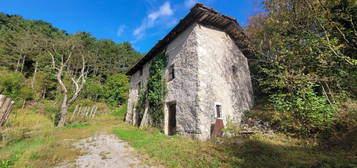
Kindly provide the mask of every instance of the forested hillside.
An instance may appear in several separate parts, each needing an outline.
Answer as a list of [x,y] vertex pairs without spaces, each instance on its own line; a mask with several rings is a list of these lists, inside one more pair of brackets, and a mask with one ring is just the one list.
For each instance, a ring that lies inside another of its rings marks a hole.
[[66,111],[77,99],[87,99],[94,102],[104,101],[109,103],[114,106],[123,104],[126,100],[127,78],[123,75],[142,55],[134,50],[129,42],[117,44],[111,40],[99,40],[85,32],[81,32],[74,34],[69,34],[52,26],[48,23],[42,21],[30,20],[26,20],[19,16],[0,13],[0,65],[1,70],[0,83],[0,87],[5,88],[4,94],[10,96],[15,100],[17,106],[25,107],[27,102],[43,100],[59,100],[56,102],[61,103],[61,111],[58,116],[59,125],[63,127]]
[[[26,151],[32,153],[36,151],[47,150],[47,154],[39,154],[43,157],[47,158],[48,162],[38,161],[40,165],[47,167],[57,162],[56,155],[70,151],[71,146],[64,146],[60,138],[55,136],[66,136],[74,134],[65,131],[61,134],[56,131],[55,127],[77,128],[90,125],[88,122],[104,115],[108,115],[119,109],[124,110],[128,92],[128,78],[123,74],[141,58],[142,54],[134,50],[129,42],[117,43],[108,39],[97,39],[86,32],[81,32],[70,34],[58,29],[43,21],[25,19],[20,16],[0,13],[0,86],[2,94],[11,98],[15,103],[13,109],[4,125],[0,125],[0,146],[1,150],[0,167],[22,167],[27,164],[17,160],[26,160]],[[76,135],[81,136],[86,135],[85,130],[80,130]],[[59,146],[54,151],[46,149],[52,145]],[[27,159],[32,166],[37,164]],[[23,147],[15,147],[22,144],[28,144]],[[97,126],[94,130],[99,130],[102,128]],[[74,156],[67,153],[65,157]],[[37,148],[31,145],[39,144]],[[93,123],[102,123],[93,121]]]

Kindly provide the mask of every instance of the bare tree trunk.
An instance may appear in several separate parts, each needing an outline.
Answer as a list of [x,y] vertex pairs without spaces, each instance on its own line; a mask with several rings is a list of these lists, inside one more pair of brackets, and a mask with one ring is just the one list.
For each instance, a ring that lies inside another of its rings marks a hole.
[[21,71],[19,72],[23,72],[25,60],[26,58],[24,55],[22,60],[21,67]]
[[23,103],[21,109],[24,109],[26,104],[26,100],[23,100]]
[[34,84],[35,84],[36,77],[38,66],[38,61],[36,61],[35,68],[32,80],[31,84],[32,90],[34,88]]
[[70,99],[68,96],[68,91],[62,79],[63,74],[66,68],[68,68],[68,63],[71,57],[72,53],[71,52],[66,60],[64,60],[63,54],[61,57],[60,67],[56,67],[55,59],[53,55],[50,53],[52,60],[52,67],[57,70],[56,75],[57,81],[61,87],[60,87],[62,92],[64,96],[62,102],[62,104],[60,110],[60,119],[57,125],[59,127],[61,127],[65,125],[68,109],[70,105],[74,103],[74,102],[78,97],[80,93],[83,88],[86,81],[87,73],[85,70],[86,68],[86,63],[84,57],[83,55],[82,57],[82,68],[80,72],[80,75],[76,78],[75,74],[71,74],[71,80],[74,85],[74,92]]
[[78,109],[79,105],[76,105],[74,112],[72,113],[72,117],[71,115],[70,121],[74,121],[73,120]]
[[57,125],[59,127],[61,127],[65,125],[66,118],[68,110],[68,106],[69,106],[67,102],[68,100],[67,92],[66,94],[65,92],[63,99],[60,112],[60,119]]
[[42,94],[42,98],[44,99],[46,95],[46,89],[43,89]]
[[17,73],[20,65],[21,55],[17,61],[16,68],[15,72],[16,71]]

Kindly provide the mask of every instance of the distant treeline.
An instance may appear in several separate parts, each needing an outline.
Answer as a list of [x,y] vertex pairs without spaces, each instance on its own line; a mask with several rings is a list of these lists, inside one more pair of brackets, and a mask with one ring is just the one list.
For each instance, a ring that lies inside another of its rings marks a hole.
[[[17,15],[8,15],[0,12],[0,65],[11,70],[22,72],[27,76],[31,76],[35,71],[36,67],[41,70],[48,65],[49,51],[56,47],[68,47],[68,51],[72,47],[81,48],[87,52],[86,56],[89,67],[90,76],[98,76],[105,77],[117,73],[123,73],[140,58],[142,57],[142,54],[134,50],[129,42],[124,42],[118,44],[111,40],[107,39],[103,39],[99,40],[92,36],[86,32],[81,32],[74,34],[69,34],[62,30],[57,29],[50,24],[43,21],[35,20],[27,20]],[[67,43],[70,42],[74,43],[66,45],[60,43]]]

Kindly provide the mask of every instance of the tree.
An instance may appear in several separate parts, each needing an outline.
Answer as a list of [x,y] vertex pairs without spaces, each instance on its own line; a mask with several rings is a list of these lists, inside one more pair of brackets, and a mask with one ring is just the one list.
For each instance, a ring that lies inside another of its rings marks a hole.
[[[63,95],[62,102],[60,110],[59,120],[57,126],[60,127],[64,126],[67,115],[68,107],[75,102],[83,88],[86,81],[88,72],[87,71],[86,57],[88,54],[85,49],[82,41],[76,34],[71,36],[59,37],[54,40],[51,44],[53,46],[49,46],[48,53],[51,57],[52,61],[52,67],[56,72],[56,77],[57,81],[60,86],[61,91]],[[66,86],[63,79],[66,74],[69,77],[72,83],[72,86]],[[69,87],[72,87],[72,93],[70,93]],[[81,59],[81,65],[77,62]]]
[[[245,28],[245,30],[252,40],[260,59],[252,65],[252,71],[254,83],[257,83],[258,89],[270,100],[270,104],[279,112],[280,118],[276,120],[289,122],[290,126],[300,126],[288,130],[291,132],[296,132],[303,135],[322,133],[336,116],[336,111],[335,106],[346,97],[353,96],[356,88],[357,61],[355,55],[350,51],[355,50],[354,45],[348,44],[355,40],[356,31],[353,27],[356,21],[354,20],[357,8],[353,1],[343,0],[338,1],[316,0],[265,0],[265,13],[256,15],[250,19],[250,23]],[[312,120],[305,120],[303,116],[314,116],[319,118]],[[336,19],[343,15],[343,21]],[[281,127],[285,127],[282,123],[278,123]]]
[[123,74],[118,73],[111,76],[107,79],[105,83],[106,95],[107,101],[110,103],[114,106],[125,103],[128,97],[128,90],[129,86],[128,82],[128,78]]

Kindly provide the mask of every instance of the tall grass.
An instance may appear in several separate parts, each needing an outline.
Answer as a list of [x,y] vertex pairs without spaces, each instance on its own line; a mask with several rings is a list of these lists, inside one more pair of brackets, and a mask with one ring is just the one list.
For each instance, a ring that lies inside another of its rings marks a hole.
[[59,128],[54,127],[54,115],[56,112],[57,107],[54,103],[45,101],[45,102],[38,103],[24,109],[16,109],[11,115],[4,129],[0,130],[0,168],[42,168],[53,167],[63,162],[67,162],[74,161],[81,153],[81,152],[73,148],[72,143],[80,139],[88,137],[99,131],[106,132],[111,131],[113,125],[116,124],[117,117],[109,116],[99,116],[87,121],[87,123],[82,123],[76,122],[65,127]]
[[248,138],[224,138],[214,139],[208,142],[203,142],[178,136],[165,136],[155,129],[139,129],[128,124],[123,123],[113,129],[113,133],[123,140],[128,142],[142,154],[146,155],[153,160],[152,164],[160,164],[170,168],[183,167],[187,168],[210,167],[214,168],[219,167],[235,168],[239,167],[244,168],[268,168],[287,167],[291,168],[314,167],[329,167],[352,168],[357,166],[356,152],[343,150],[335,148],[327,150],[320,147],[315,143],[278,134],[269,136],[257,134]]

